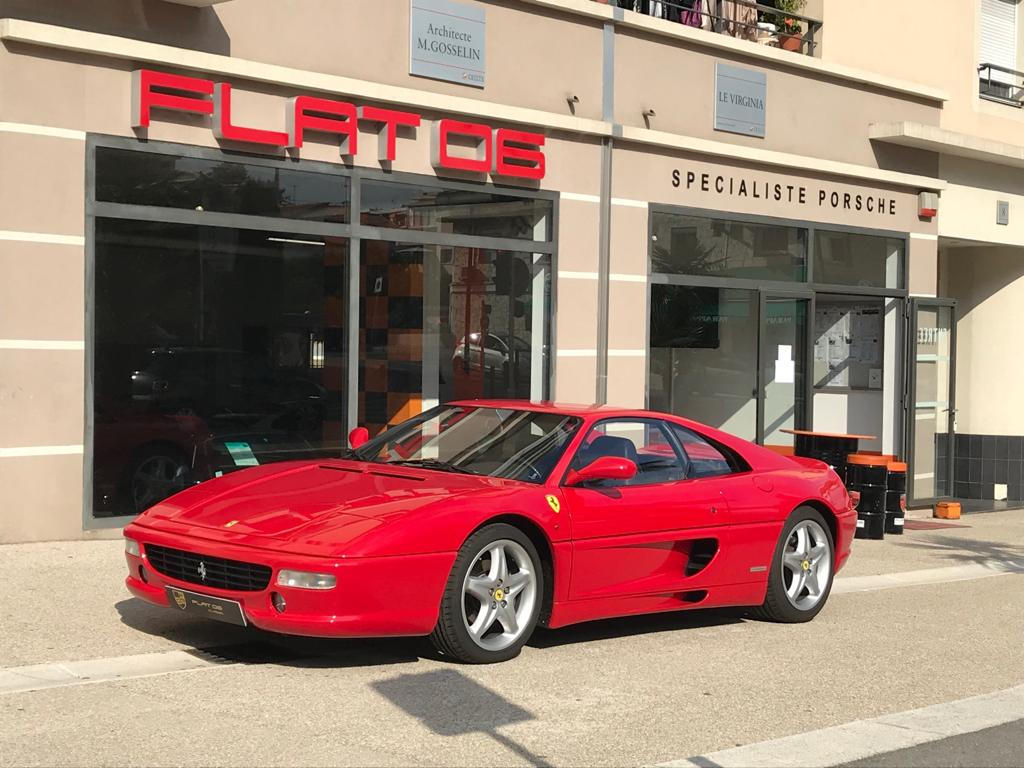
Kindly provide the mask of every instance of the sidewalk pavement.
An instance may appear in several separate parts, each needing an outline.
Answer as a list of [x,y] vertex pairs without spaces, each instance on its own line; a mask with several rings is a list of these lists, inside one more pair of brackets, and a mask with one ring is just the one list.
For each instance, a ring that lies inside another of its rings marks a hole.
[[434,654],[425,639],[323,640],[274,636],[214,622],[201,622],[131,599],[121,583],[126,572],[119,540],[0,546],[0,673],[47,675],[57,686],[0,694],[0,766],[43,765],[290,765],[478,765],[483,764],[652,765],[1008,689],[1024,683],[1017,659],[1024,630],[1024,575],[1006,573],[1024,561],[1024,511],[965,517],[957,528],[917,531],[879,541],[858,540],[825,610],[809,624],[785,625],[747,619],[742,611],[697,611],[609,620],[538,633],[517,660],[483,667],[452,664]]

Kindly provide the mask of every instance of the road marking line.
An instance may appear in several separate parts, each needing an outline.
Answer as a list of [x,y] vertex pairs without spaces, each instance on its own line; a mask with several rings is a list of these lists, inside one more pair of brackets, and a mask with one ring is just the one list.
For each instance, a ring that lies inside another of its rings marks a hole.
[[830,594],[844,594],[875,591],[892,588],[964,581],[1024,572],[1024,560],[988,560],[983,562],[895,573],[854,577],[836,577]]
[[181,650],[68,662],[41,664],[0,669],[0,695],[33,691],[49,688],[105,682],[123,679],[131,679],[180,672],[196,671],[212,667],[233,666],[237,663],[202,656],[195,653]]
[[809,732],[659,764],[660,768],[721,768],[765,766],[780,768],[803,766],[832,766],[934,741],[1001,725],[1024,718],[1024,684],[1010,689],[908,711],[853,722]]

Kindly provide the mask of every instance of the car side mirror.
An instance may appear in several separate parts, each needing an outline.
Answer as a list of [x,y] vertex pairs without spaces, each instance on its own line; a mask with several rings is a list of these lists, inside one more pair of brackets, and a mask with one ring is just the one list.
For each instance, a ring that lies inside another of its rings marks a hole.
[[567,479],[567,485],[576,486],[599,480],[629,480],[637,474],[637,468],[636,463],[626,458],[610,456],[602,456],[577,471],[572,471]]
[[363,427],[356,427],[349,432],[348,441],[351,448],[354,449],[358,448],[369,440],[369,433],[367,428]]

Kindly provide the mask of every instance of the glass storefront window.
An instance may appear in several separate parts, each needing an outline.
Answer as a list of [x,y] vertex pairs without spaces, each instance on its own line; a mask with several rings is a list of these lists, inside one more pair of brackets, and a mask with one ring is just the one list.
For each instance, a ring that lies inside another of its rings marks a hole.
[[134,514],[191,483],[247,466],[281,460],[338,454],[344,443],[347,424],[342,384],[346,379],[344,278],[348,252],[348,239],[177,224],[97,218],[95,222],[95,304],[93,481],[96,516]]
[[345,223],[349,221],[350,197],[349,179],[344,176],[231,161],[213,160],[97,146],[96,151],[96,201],[189,209],[193,210],[279,217],[324,222]]
[[414,415],[436,402],[483,397],[542,399],[546,394],[549,360],[550,258],[546,255],[475,248],[363,240],[360,248],[360,344],[359,423],[374,432]]
[[758,334],[758,292],[751,290],[665,285],[651,285],[649,381],[651,409],[670,412],[718,427],[749,440],[756,439]]
[[450,189],[386,181],[364,180],[361,185],[361,223],[368,226],[426,231],[441,233],[543,241],[550,239],[552,204],[549,200],[519,197],[478,190]]
[[[92,298],[92,439],[88,450],[95,517],[130,516],[192,484],[245,467],[277,461],[340,455],[354,423],[376,431],[445,401],[479,397],[539,399],[548,397],[552,255],[534,249],[550,250],[554,204],[550,198],[485,187],[460,189],[361,177],[338,165],[335,173],[317,164],[263,162],[190,147],[175,155],[172,145],[155,144],[140,152],[117,140],[92,140],[95,188],[89,207],[94,292]],[[360,217],[351,221],[353,191],[363,201]],[[379,239],[387,229],[403,230],[401,238]],[[358,238],[360,253],[350,253],[350,238]]]
[[656,211],[652,215],[652,273],[662,273],[797,282],[805,282],[807,275],[807,230],[794,227],[743,222]]
[[816,229],[814,235],[814,283],[883,288],[904,288],[903,268],[905,241],[901,239],[855,233],[831,231]]

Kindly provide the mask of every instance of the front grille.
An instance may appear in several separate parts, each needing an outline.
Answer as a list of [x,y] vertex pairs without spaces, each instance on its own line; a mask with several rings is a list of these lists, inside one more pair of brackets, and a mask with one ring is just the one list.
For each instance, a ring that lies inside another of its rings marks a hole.
[[178,580],[226,590],[245,591],[257,591],[265,589],[269,583],[271,575],[271,567],[200,554],[149,544],[145,544],[145,551],[148,559],[155,570],[162,574]]

